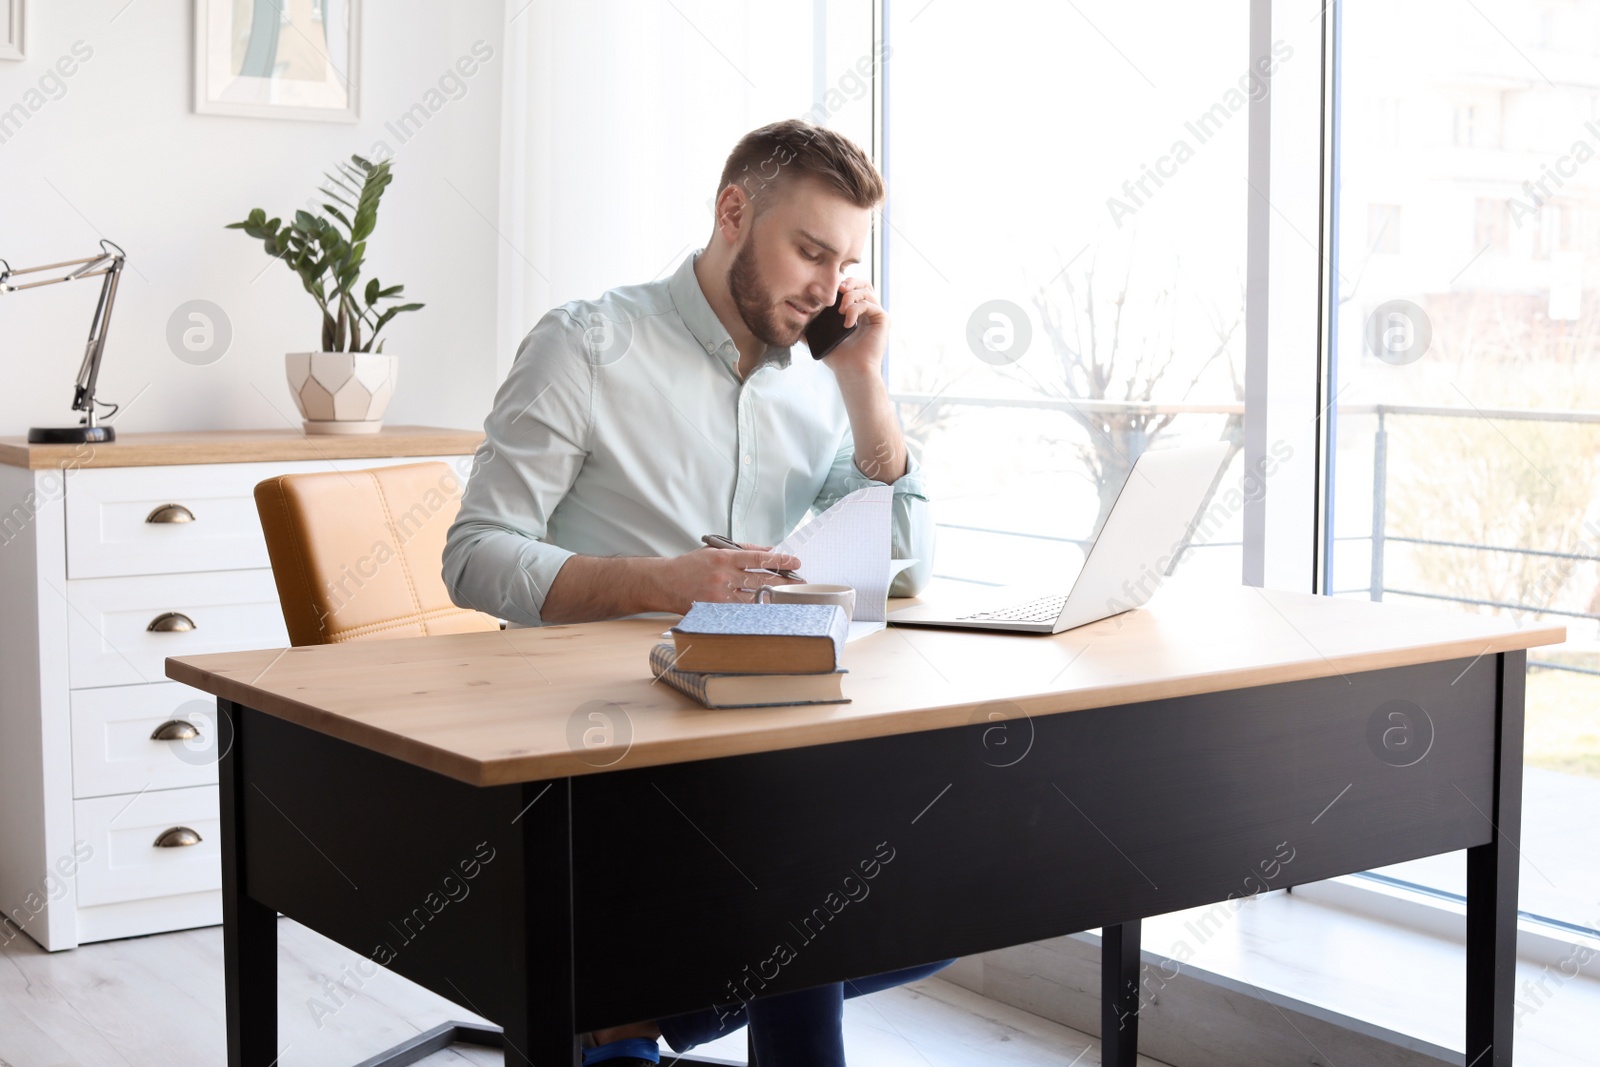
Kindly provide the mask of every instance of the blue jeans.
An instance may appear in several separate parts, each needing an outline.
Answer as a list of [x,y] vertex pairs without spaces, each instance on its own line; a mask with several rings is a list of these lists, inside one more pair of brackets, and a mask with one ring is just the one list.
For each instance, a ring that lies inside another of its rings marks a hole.
[[924,978],[950,965],[952,959],[793,992],[756,998],[722,1008],[715,1007],[656,1020],[671,1049],[681,1054],[701,1043],[720,1038],[748,1023],[759,1067],[846,1067],[842,1033],[842,1001]]

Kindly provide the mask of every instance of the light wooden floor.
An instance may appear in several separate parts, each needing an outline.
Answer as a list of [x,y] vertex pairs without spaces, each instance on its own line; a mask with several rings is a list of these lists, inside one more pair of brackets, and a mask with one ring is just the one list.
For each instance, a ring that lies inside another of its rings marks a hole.
[[[46,953],[23,934],[0,946],[0,1067],[207,1067],[226,1063],[221,928],[211,928],[99,943],[56,954]],[[1086,1067],[1100,1063],[1098,1042],[1077,1032],[936,979],[845,1002],[846,1047],[852,1063],[874,1067],[996,1067],[1047,1065]],[[358,957],[289,920],[279,918],[279,994],[281,1067],[347,1067],[445,1019],[474,1019],[472,1015],[384,970],[353,993],[329,994],[323,981],[337,982]],[[428,1067],[468,1064],[495,1067],[502,1062],[499,1052],[462,1047],[424,1060]],[[743,1032],[697,1050],[743,1063]],[[674,1058],[664,1050],[663,1065]]]

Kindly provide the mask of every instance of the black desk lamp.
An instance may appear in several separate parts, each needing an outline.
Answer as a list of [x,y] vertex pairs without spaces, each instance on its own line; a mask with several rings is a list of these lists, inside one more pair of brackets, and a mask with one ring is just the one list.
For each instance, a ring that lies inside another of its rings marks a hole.
[[[101,275],[105,278],[91,325],[84,357],[76,382],[73,409],[86,413],[79,426],[62,428],[30,428],[27,439],[31,443],[112,443],[115,439],[113,427],[97,425],[95,389],[104,349],[106,333],[125,255],[122,249],[110,241],[101,239],[101,254],[82,259],[13,271],[4,259],[0,259],[0,294]],[[61,268],[76,268],[59,277],[16,285],[8,280],[14,276]],[[109,403],[113,416],[119,405]]]

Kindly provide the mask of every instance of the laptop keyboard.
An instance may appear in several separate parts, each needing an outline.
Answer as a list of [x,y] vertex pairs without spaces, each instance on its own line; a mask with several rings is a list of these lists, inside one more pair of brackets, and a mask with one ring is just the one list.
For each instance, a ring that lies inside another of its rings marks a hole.
[[1066,594],[1040,598],[1009,607],[990,611],[986,611],[958,617],[962,620],[1031,623],[1053,623],[1058,618],[1067,598]]

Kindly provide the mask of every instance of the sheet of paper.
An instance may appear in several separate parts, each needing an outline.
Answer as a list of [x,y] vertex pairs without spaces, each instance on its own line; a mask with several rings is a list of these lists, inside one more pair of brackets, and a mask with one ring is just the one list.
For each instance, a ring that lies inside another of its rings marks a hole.
[[907,559],[891,559],[889,563],[889,583],[892,584],[894,579],[902,572],[918,562],[919,558],[909,558]]
[[856,590],[854,622],[880,622],[885,619],[887,590],[893,574],[890,557],[892,486],[870,486],[848,494],[774,547],[776,551],[793,554],[802,560],[798,572],[806,582],[849,585]]
[[886,629],[887,625],[886,621],[866,621],[852,620],[849,625],[849,631],[846,638],[846,644],[858,639]]

